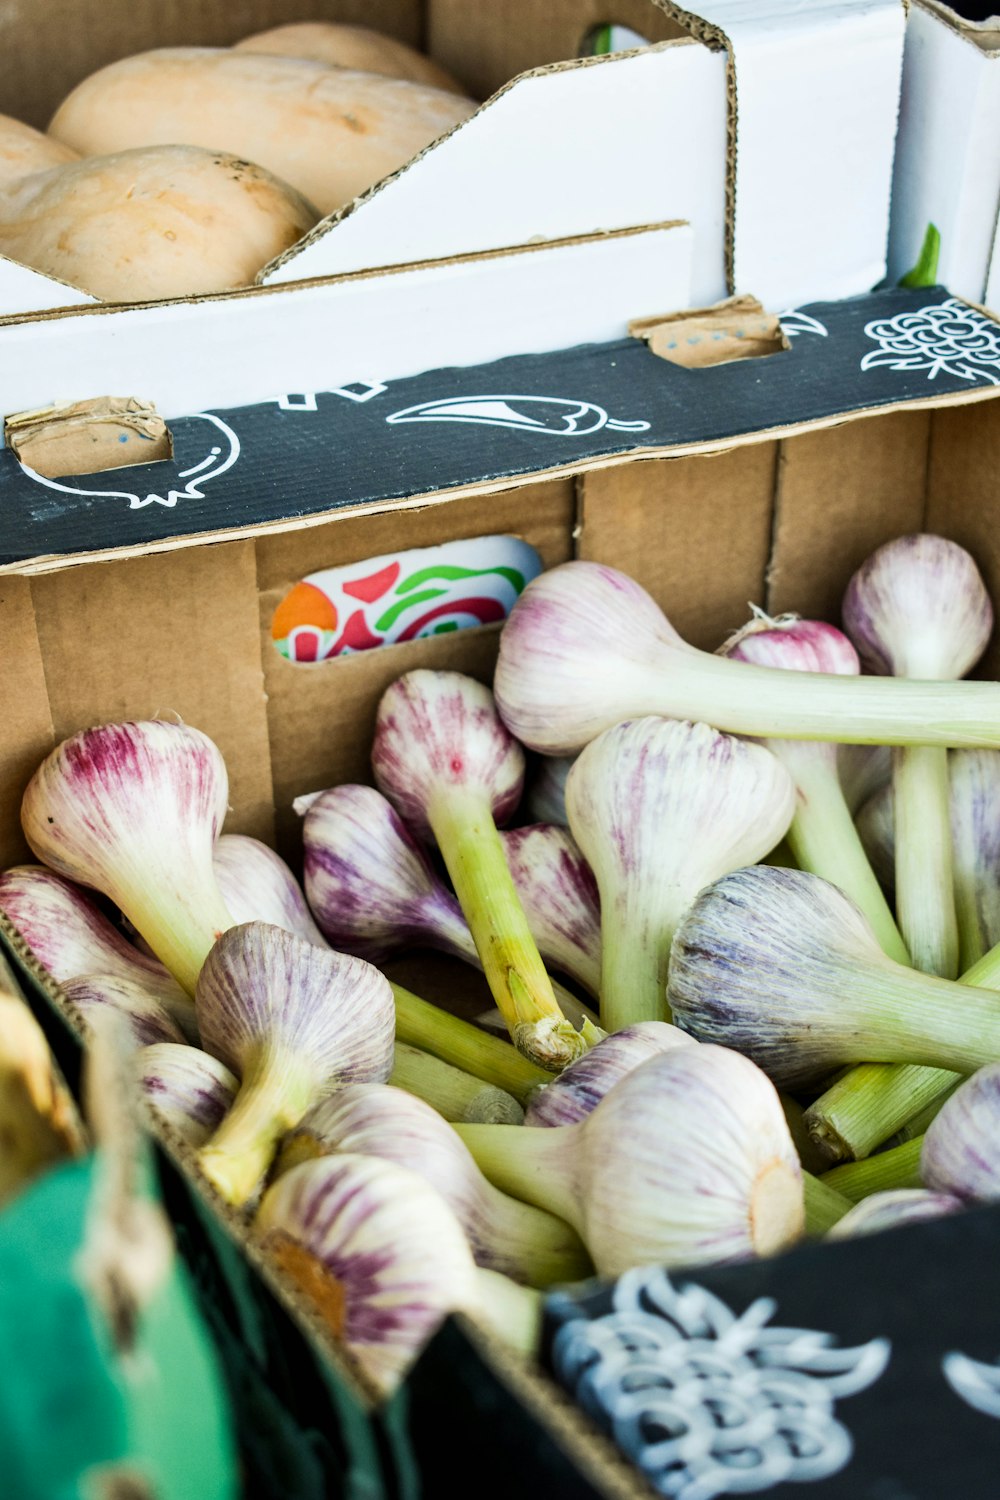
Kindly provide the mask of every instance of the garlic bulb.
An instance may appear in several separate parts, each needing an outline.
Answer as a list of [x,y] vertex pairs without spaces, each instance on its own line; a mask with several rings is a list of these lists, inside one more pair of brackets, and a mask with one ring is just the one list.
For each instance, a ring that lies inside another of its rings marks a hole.
[[[856,826],[867,857],[883,889],[892,900],[895,894],[895,861],[893,795],[891,782],[878,790],[859,807],[856,817]],[[955,752],[971,754],[989,754],[992,752]]]
[[139,984],[187,1027],[195,1027],[192,1001],[164,966],[156,960],[139,953],[100,911],[88,894],[63,877],[43,867],[26,865],[10,868],[0,874],[0,907],[40,964],[60,983],[89,974],[113,975]]
[[198,982],[196,1005],[204,1047],[242,1079],[234,1107],[199,1155],[202,1167],[224,1197],[240,1205],[252,1196],[270,1161],[279,1136],[295,1126],[312,1105],[339,1086],[354,1081],[384,1081],[392,1070],[394,1009],[390,985],[378,971],[363,961],[322,948],[270,924],[254,922],[226,931],[209,954]]
[[237,1079],[217,1058],[197,1048],[164,1042],[146,1047],[137,1056],[141,1085],[146,1096],[157,1112],[195,1148],[204,1144],[216,1130],[231,1107],[239,1086]]
[[918,1189],[902,1189],[873,1194],[857,1204],[828,1231],[827,1239],[846,1239],[948,1215],[962,1208],[961,1200],[948,1194]]
[[570,1067],[531,1095],[525,1115],[525,1125],[540,1127],[555,1127],[575,1124],[587,1117],[606,1094],[625,1076],[650,1058],[677,1046],[693,1044],[693,1039],[676,1027],[663,1022],[649,1021],[626,1027],[608,1036]]
[[[885,951],[898,962],[909,963],[909,954],[863,848],[842,791],[838,769],[838,747],[831,743],[767,738],[764,742],[786,767],[796,788],[795,812],[786,837],[796,866],[828,879],[850,896],[865,914]],[[848,638],[833,626],[792,616],[773,619],[755,609],[753,620],[726,643],[719,653],[731,659],[784,670],[820,672],[856,677],[861,672],[857,653]]]
[[620,571],[589,561],[572,561],[546,571],[527,585],[503,627],[494,688],[500,714],[518,741],[551,756],[574,753],[601,732],[626,719],[649,715],[700,721],[731,732],[750,735],[867,743],[924,743],[974,747],[1000,746],[1000,685],[989,683],[935,683],[801,674],[794,680],[768,669],[727,661],[685,644],[647,592]]
[[183,724],[151,721],[108,725],[80,732],[60,744],[42,763],[25,790],[21,824],[35,855],[59,873],[110,896],[186,991],[193,994],[203,959],[220,933],[232,924],[213,875],[212,852],[228,803],[228,780],[220,752],[206,734]]
[[124,1018],[136,1046],[145,1047],[158,1043],[184,1044],[185,1036],[160,1001],[134,980],[112,975],[87,975],[63,982],[61,989],[91,1027],[110,1009]]
[[[965,549],[939,536],[921,534],[899,538],[880,547],[851,578],[842,605],[845,626],[868,669],[900,678],[946,680],[962,678],[976,663],[987,646],[993,623],[992,605],[975,562]],[[947,755],[939,745],[900,748],[893,757],[894,808],[896,829],[895,893],[900,926],[917,968],[952,979],[959,973],[959,942],[954,902]]]
[[775,1082],[787,1087],[808,1082],[848,1062],[864,1059],[919,1062],[970,1071],[1000,1053],[1000,995],[905,968],[886,958],[859,909],[833,885],[805,872],[758,866],[729,874],[701,893],[678,930],[672,950],[668,997],[677,1024],[700,1040],[721,1043],[753,1058]]
[[477,1263],[529,1285],[540,1286],[579,1279],[591,1272],[590,1262],[577,1234],[563,1221],[501,1192],[486,1180],[458,1136],[428,1105],[390,1086],[371,1084],[351,1086],[317,1105],[286,1139],[278,1161],[278,1172],[319,1155],[342,1151],[392,1161],[421,1175],[449,1205],[464,1230]]
[[703,724],[646,718],[620,724],[600,735],[580,754],[567,780],[566,802],[571,831],[595,874],[600,894],[602,921],[601,1022],[610,1032],[639,1021],[667,1020],[666,989],[670,946],[676,927],[700,889],[728,871],[761,858],[783,837],[792,817],[795,791],[786,769],[766,748],[727,736]]
[[884,786],[890,784],[892,772],[892,749],[884,745],[851,745],[839,744],[838,749],[838,771],[844,798],[853,817],[865,802]]
[[574,979],[594,997],[599,993],[601,968],[600,941],[601,918],[597,885],[586,861],[567,828],[537,824],[500,832],[507,863],[530,928],[545,961]]
[[471,678],[452,672],[414,671],[397,680],[384,693],[377,712],[372,762],[376,783],[413,830],[437,841],[482,962],[484,973],[517,1048],[535,1062],[556,1072],[598,1039],[585,1028],[579,1034],[561,1012],[509,872],[496,826],[512,814],[520,797],[524,771],[524,754],[501,722],[489,690]]
[[260,920],[285,929],[321,947],[327,946],[309,910],[297,880],[280,856],[259,840],[244,835],[222,834],[216,842],[213,857],[213,864],[219,888],[235,923],[240,924]]
[[380,1398],[390,1395],[449,1312],[462,1311],[489,1324],[496,1333],[527,1353],[539,1337],[540,1307],[537,1295],[477,1269],[460,1225],[442,1198],[417,1174],[384,1160],[347,1153],[301,1164],[280,1177],[265,1193],[256,1217],[256,1229],[269,1256],[313,1304]]
[[760,1070],[735,1052],[716,1047],[679,1046],[642,1064],[619,1082],[581,1123],[552,1129],[477,1125],[454,1125],[486,1176],[500,1188],[559,1216],[578,1230],[600,1274],[615,1276],[638,1264],[710,1264],[772,1253],[795,1241],[803,1231],[804,1215],[802,1173],[777,1094]]
[[964,1082],[946,1102],[926,1131],[921,1158],[921,1171],[926,1187],[964,1199],[988,1202],[1000,1201],[1000,1063],[988,1063]]

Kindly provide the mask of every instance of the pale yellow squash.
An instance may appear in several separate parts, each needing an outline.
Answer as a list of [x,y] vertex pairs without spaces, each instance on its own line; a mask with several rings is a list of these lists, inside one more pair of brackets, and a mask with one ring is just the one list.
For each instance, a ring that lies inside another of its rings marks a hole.
[[9,116],[0,115],[0,191],[26,176],[77,160],[79,153],[26,124]]
[[151,51],[113,63],[82,82],[61,105],[50,126],[50,135],[88,156],[155,144],[190,144],[238,154],[269,169],[303,193],[325,215],[341,207],[473,112],[475,105],[448,92],[397,79],[332,67],[309,60],[219,49],[186,48]]
[[221,291],[249,285],[265,264],[288,249],[318,220],[317,212],[300,194],[262,168],[228,154],[184,146],[164,146],[84,159],[23,179],[0,195],[0,253],[88,292],[101,300],[134,302]]
[[430,58],[399,40],[366,27],[319,21],[287,24],[256,33],[236,43],[236,50],[240,50],[310,59],[331,65],[413,81],[459,94],[466,92],[461,84]]

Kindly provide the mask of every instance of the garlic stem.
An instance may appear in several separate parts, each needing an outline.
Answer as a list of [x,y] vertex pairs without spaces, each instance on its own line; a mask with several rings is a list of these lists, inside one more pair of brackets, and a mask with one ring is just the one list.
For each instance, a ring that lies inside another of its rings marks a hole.
[[578,1034],[559,1008],[513,883],[487,794],[475,787],[451,787],[444,793],[432,793],[427,802],[427,816],[479,952],[486,979],[508,1026],[514,1044],[526,1057],[555,1073],[595,1042],[591,1027]]
[[822,1181],[839,1192],[852,1202],[858,1202],[872,1193],[898,1189],[918,1188],[923,1186],[920,1165],[923,1137],[918,1137],[864,1160],[845,1163],[823,1174]]
[[480,1325],[525,1359],[535,1359],[541,1340],[543,1298],[538,1291],[522,1286],[497,1271],[479,1267],[476,1273],[477,1302],[475,1306],[465,1310],[465,1315]]
[[562,1132],[579,1130],[578,1125],[553,1128],[457,1124],[453,1128],[467,1147],[484,1176],[500,1190],[524,1202],[546,1210],[581,1231],[584,1227],[574,1181],[566,1172],[567,1153]]
[[315,1079],[302,1070],[301,1060],[295,1053],[265,1044],[256,1049],[245,1068],[236,1102],[208,1144],[199,1153],[199,1164],[225,1200],[239,1207],[252,1197],[268,1169],[279,1138],[299,1122],[315,1096]]
[[536,1088],[551,1081],[552,1074],[523,1057],[510,1043],[479,1030],[468,1022],[422,999],[395,983],[390,983],[394,999],[397,1042],[407,1043],[510,1094],[523,1106]]
[[524,1112],[512,1095],[417,1048],[397,1041],[394,1050],[394,1064],[389,1083],[428,1103],[447,1121],[457,1121],[519,1125],[523,1122]]
[[962,1074],[911,1064],[867,1063],[852,1068],[813,1103],[805,1113],[806,1125],[813,1139],[830,1160],[863,1160],[919,1112],[940,1105],[961,1079]]
[[820,1238],[851,1210],[852,1201],[824,1179],[804,1171],[803,1178],[806,1235],[812,1238]]
[[954,900],[952,841],[949,813],[949,784],[947,751],[941,747],[915,746],[898,748],[893,755],[893,797],[895,821],[895,877],[896,905],[901,928],[916,968],[953,980],[959,972],[959,939]]

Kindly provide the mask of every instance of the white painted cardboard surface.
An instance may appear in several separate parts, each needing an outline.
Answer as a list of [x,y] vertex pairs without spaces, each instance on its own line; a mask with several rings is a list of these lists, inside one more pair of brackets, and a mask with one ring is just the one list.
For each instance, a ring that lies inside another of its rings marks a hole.
[[868,290],[884,276],[892,167],[898,107],[905,18],[901,0],[704,0],[692,9],[724,32],[730,43],[735,66],[737,135],[734,264],[734,291],[755,294],[769,307],[779,308],[818,297],[838,298]]
[[[1000,202],[1000,57],[989,55],[938,16],[914,4],[907,25],[899,138],[894,176],[888,265],[890,278],[896,281],[916,263],[929,221],[942,233],[938,278],[954,292],[979,303],[984,300]],[[994,306],[1000,291],[993,287]]]
[[283,391],[329,390],[351,382],[388,380],[443,366],[477,364],[514,354],[545,351],[625,337],[630,318],[689,306],[693,236],[688,225],[673,225],[389,273],[372,273],[322,285],[307,285],[192,302],[82,312],[0,326],[0,417],[58,400],[136,393],[153,401],[165,419],[207,408],[224,408],[269,399]]
[[97,300],[88,294],[26,267],[0,255],[0,316],[10,316],[60,307],[90,304]]
[[994,240],[993,249],[983,302],[986,306],[995,311],[1000,311],[1000,222],[998,222]]
[[724,55],[691,42],[661,45],[644,53],[608,57],[564,69],[524,75],[498,94],[472,118],[357,205],[267,277],[268,284],[339,274],[375,266],[397,265],[676,218],[691,222],[695,237],[693,301],[702,306],[724,297],[725,173],[727,126]]

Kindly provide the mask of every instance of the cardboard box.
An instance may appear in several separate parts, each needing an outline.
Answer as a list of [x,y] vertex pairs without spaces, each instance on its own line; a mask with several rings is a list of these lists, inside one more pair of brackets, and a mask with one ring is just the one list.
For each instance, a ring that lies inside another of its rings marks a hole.
[[[697,12],[635,0],[618,7],[617,16],[650,41],[644,49],[580,58],[593,26],[607,19],[594,0],[565,0],[543,7],[517,0],[500,8],[463,5],[451,0],[387,0],[371,7],[275,3],[211,9],[190,0],[145,9],[108,1],[85,10],[67,0],[36,0],[32,7],[0,16],[0,109],[42,125],[71,84],[108,61],[145,48],[183,43],[220,45],[263,25],[317,13],[370,24],[414,42],[423,36],[430,51],[487,100],[472,118],[308,235],[295,249],[260,273],[261,284],[277,285],[389,266],[414,265],[682,219],[694,226],[694,304],[709,304],[733,290],[755,294],[777,310],[817,296],[845,296],[868,290],[883,274],[903,29],[902,0],[828,0],[807,7],[781,0],[763,14],[746,0],[709,0]],[[14,316],[91,299],[0,257],[0,314]]]
[[[364,401],[320,391],[226,418],[252,448],[254,420],[266,423],[252,465],[233,467],[189,510],[77,494],[57,502],[90,518],[59,548],[50,548],[53,496],[2,454],[0,501],[6,557],[0,585],[4,717],[0,723],[0,856],[5,864],[26,857],[17,814],[22,789],[40,758],[61,738],[96,721],[177,713],[215,738],[231,771],[232,830],[257,834],[297,859],[293,796],[344,780],[366,779],[375,706],[386,684],[413,666],[456,667],[489,680],[498,628],[470,629],[306,666],[285,660],[270,640],[271,613],[290,585],[310,571],[411,546],[508,530],[533,544],[548,565],[576,556],[612,562],[644,583],[687,639],[710,649],[746,618],[747,601],[834,619],[849,573],[883,540],[919,529],[939,530],[971,549],[995,598],[1000,596],[996,474],[1000,448],[999,325],[936,289],[805,307],[785,328],[790,348],[766,357],[688,370],[628,340],[389,382]],[[405,1395],[379,1415],[283,1279],[246,1248],[254,1276],[232,1249],[246,1234],[194,1178],[189,1152],[164,1136],[168,1196],[227,1352],[257,1494],[315,1497],[366,1478],[368,1495],[412,1493],[414,1453],[428,1497],[452,1492],[455,1431],[474,1434],[476,1494],[642,1497],[645,1483],[540,1370],[525,1368],[459,1320],[446,1326],[420,1363]],[[863,1425],[853,1404],[859,1467],[828,1478],[823,1494],[857,1496],[856,1484],[895,1481],[894,1452],[921,1466],[926,1496],[960,1492],[965,1500],[993,1495],[1000,1426],[960,1406],[927,1356],[928,1330],[919,1322],[899,1332],[886,1398]],[[893,1328],[905,1323],[905,1299],[886,1299],[887,1253],[833,1245],[803,1249],[783,1259],[693,1278],[738,1309],[772,1297],[785,1320],[854,1345],[888,1336],[880,1312],[892,1302]],[[921,1317],[932,1299],[927,1267],[996,1262],[997,1212],[952,1221],[955,1241],[898,1235],[892,1275],[907,1277],[906,1243],[921,1267]],[[996,1357],[997,1305],[967,1307],[958,1320],[932,1308],[961,1351],[982,1360]],[[0,932],[26,967],[63,1059],[73,1046],[58,1020],[60,998],[0,918]],[[944,336],[917,361],[899,341],[959,318],[979,335],[979,364]],[[511,418],[499,425],[441,415],[439,404],[506,392]],[[539,431],[525,422],[524,397],[573,402],[575,427]],[[410,425],[383,419],[417,407],[432,419]],[[454,972],[430,996],[457,1005]],[[98,326],[128,314],[72,314]],[[559,1330],[558,1306],[550,1310],[547,1350]],[[95,548],[98,526],[110,528],[110,545]],[[996,643],[981,670],[998,674]]]
[[968,22],[939,0],[913,0],[908,13],[899,132],[893,180],[888,269],[892,280],[904,275],[917,261],[928,225],[935,225],[942,239],[936,275],[959,295],[996,308],[1000,303],[1000,259],[997,252],[997,229],[1000,206],[1000,34],[996,21]]

